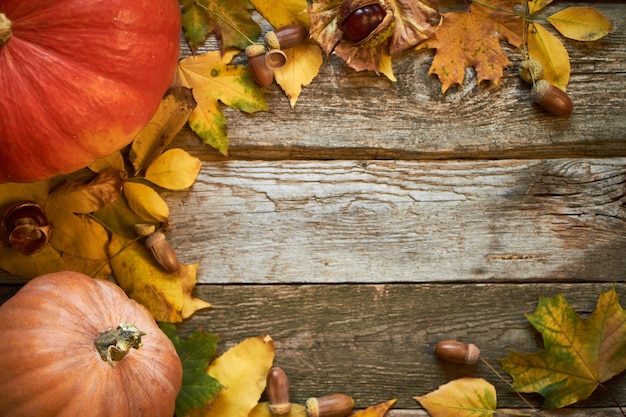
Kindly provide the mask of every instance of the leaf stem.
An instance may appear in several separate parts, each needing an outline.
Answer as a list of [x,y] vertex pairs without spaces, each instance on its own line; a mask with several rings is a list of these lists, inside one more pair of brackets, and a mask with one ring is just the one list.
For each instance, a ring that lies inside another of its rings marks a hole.
[[626,417],[626,412],[621,406],[618,400],[608,388],[604,385],[600,383],[599,385],[612,400],[613,400],[620,411],[622,415]]
[[515,389],[513,385],[508,381],[492,366],[484,359],[480,358],[481,362],[487,366],[497,377],[515,391],[515,392],[526,405],[529,406],[533,413],[537,413],[538,412],[536,408],[527,400],[524,397],[517,389]]
[[197,1],[194,1],[194,4],[202,9],[208,13],[212,14],[225,23],[238,33],[241,36],[251,45],[257,43],[253,41],[237,27],[231,22],[221,15],[212,10],[206,6],[202,4]]

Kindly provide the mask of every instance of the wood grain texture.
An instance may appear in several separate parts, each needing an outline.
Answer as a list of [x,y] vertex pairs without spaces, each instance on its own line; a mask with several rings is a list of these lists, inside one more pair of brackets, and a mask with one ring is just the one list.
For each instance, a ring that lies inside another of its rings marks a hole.
[[[222,106],[227,119],[230,157],[249,159],[361,159],[536,158],[587,156],[626,156],[626,73],[624,65],[626,61],[626,6],[620,2],[594,2],[592,6],[599,10],[613,23],[614,31],[597,42],[563,41],[570,56],[572,71],[568,92],[575,104],[574,114],[564,118],[551,116],[530,101],[529,88],[517,77],[517,65],[522,58],[521,52],[504,46],[513,65],[506,70],[499,86],[478,85],[472,69],[467,69],[463,87],[452,87],[445,95],[441,95],[439,80],[427,74],[433,58],[433,51],[410,51],[394,59],[395,83],[369,72],[355,72],[336,56],[328,58],[312,84],[304,89],[294,110],[283,93],[276,84],[264,89],[271,112],[250,115]],[[190,130],[184,130],[175,143],[206,160],[224,159],[199,140]],[[580,3],[559,2],[546,9],[546,14]],[[463,7],[461,2],[444,2],[442,10]],[[206,49],[216,49],[216,44],[208,43]],[[190,54],[185,48],[182,55]]]
[[169,239],[185,263],[201,261],[198,278],[202,283],[397,282],[548,280],[611,281],[622,275],[626,264],[626,158],[614,159],[583,159],[421,162],[415,161],[235,161],[204,164],[194,188],[183,197],[179,192],[168,195],[172,224]]

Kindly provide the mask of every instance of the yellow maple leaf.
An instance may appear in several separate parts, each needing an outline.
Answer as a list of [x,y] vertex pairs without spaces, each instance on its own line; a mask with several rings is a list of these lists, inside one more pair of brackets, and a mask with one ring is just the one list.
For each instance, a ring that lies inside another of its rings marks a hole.
[[227,155],[228,145],[228,138],[226,132],[226,120],[219,107],[219,102],[236,109],[249,113],[269,110],[263,93],[253,80],[247,66],[231,65],[232,58],[240,52],[237,50],[230,50],[223,53],[219,51],[210,51],[204,54],[191,56],[182,60],[179,65],[174,86],[191,88],[197,105],[190,115],[188,122],[193,131],[201,138],[203,142],[215,148],[223,155]]
[[428,74],[437,74],[442,85],[442,93],[446,92],[453,84],[463,84],[466,67],[474,67],[478,81],[491,81],[497,86],[503,74],[503,69],[511,64],[506,54],[501,47],[500,42],[505,41],[514,46],[519,47],[522,43],[521,33],[522,29],[520,17],[513,13],[514,6],[521,2],[518,0],[493,0],[485,1],[491,8],[472,2],[468,11],[445,13],[442,24],[431,38],[418,46],[418,49],[438,49]]

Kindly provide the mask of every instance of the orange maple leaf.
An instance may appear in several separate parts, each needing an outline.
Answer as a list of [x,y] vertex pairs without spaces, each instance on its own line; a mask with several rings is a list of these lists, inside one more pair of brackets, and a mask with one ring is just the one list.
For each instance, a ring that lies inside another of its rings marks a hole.
[[478,81],[490,81],[497,85],[501,78],[504,68],[512,64],[501,47],[500,42],[505,41],[516,47],[522,46],[522,23],[521,18],[513,13],[513,7],[522,0],[486,0],[482,2],[473,2],[467,11],[444,13],[443,22],[433,37],[418,46],[418,49],[438,49],[428,74],[436,74],[442,85],[442,94],[455,84],[462,84],[466,67],[474,67]]

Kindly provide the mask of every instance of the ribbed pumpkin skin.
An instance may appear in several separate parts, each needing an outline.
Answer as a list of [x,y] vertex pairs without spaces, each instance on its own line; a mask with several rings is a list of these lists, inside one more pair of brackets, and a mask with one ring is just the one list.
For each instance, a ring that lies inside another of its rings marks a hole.
[[0,50],[0,182],[30,182],[45,179],[85,167],[95,159],[108,155],[126,146],[154,114],[175,73],[179,54],[179,37],[181,29],[180,10],[177,0],[1,0],[0,13],[4,13],[12,23],[12,37]]
[[[152,317],[144,307],[132,300],[115,284],[91,278],[76,272],[60,272],[41,276],[30,281],[19,292],[0,307],[0,416],[7,417],[173,417],[175,400],[182,383],[182,366],[172,343],[158,327]],[[142,337],[143,346],[132,350],[112,368],[101,359],[94,346],[94,340],[101,331],[116,326],[122,322],[131,322],[147,335]]]

